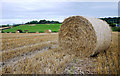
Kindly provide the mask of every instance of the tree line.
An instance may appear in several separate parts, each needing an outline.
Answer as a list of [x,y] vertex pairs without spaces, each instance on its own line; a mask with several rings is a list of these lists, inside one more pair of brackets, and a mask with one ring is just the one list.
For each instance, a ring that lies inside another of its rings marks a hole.
[[120,17],[112,17],[114,18],[109,17],[107,18],[99,18],[106,21],[111,27],[115,27],[117,25],[115,24],[120,24]]
[[[110,17],[106,18],[99,18],[106,21],[111,27],[115,27],[117,25],[115,24],[120,24],[120,17]],[[34,20],[26,23],[25,24],[59,24],[61,22],[57,21],[55,21],[51,20],[53,21],[46,20],[42,20],[38,21]],[[2,25],[2,27],[10,27],[12,25],[6,24],[8,25]],[[24,24],[13,24],[12,26],[15,27],[15,26],[24,25]],[[1,26],[0,25],[0,27],[1,27]]]
[[51,20],[53,21],[45,20],[42,20],[38,21],[31,21],[24,24],[56,24],[61,23],[59,21],[55,21]]
[[[24,24],[59,24],[61,22],[57,21],[55,21],[51,20],[53,21],[46,20],[42,20],[38,21],[34,20],[26,23]],[[23,24],[15,24],[11,25],[7,24],[8,25],[4,25],[0,26],[0,28],[3,27],[11,27],[9,26],[15,27],[21,25],[25,25]]]

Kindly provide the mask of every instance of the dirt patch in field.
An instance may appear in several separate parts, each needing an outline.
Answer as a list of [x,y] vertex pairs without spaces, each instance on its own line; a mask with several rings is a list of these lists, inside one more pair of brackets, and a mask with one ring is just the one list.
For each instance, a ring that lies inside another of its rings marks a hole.
[[66,68],[63,73],[66,74],[96,74],[97,73],[96,70],[93,69],[97,68],[95,64],[92,64],[97,60],[93,59],[95,60],[88,58],[83,59],[77,58],[79,59],[74,59],[71,63],[66,66]]
[[32,25],[28,25],[31,26],[35,26],[37,24],[30,24]]

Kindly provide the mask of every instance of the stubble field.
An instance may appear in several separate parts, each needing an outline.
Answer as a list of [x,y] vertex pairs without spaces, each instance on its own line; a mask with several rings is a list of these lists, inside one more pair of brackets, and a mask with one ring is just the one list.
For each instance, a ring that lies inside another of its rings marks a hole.
[[91,73],[98,74],[118,74],[120,70],[119,68],[120,60],[120,56],[119,47],[118,43],[120,43],[120,33],[116,32],[113,32],[112,35],[112,41],[111,45],[108,50],[105,51],[99,54],[98,55],[97,57],[81,58],[73,53],[68,50],[70,49],[65,50],[58,46],[58,33],[19,33],[15,34],[15,33],[1,34],[1,47],[0,58],[1,56],[0,63],[0,70],[2,74],[43,74],[84,74],[93,74]]

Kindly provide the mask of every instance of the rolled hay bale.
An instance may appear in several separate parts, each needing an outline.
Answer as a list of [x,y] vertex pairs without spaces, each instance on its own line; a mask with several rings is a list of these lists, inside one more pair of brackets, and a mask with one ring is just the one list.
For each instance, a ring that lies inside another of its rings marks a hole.
[[24,32],[20,29],[15,31],[17,32],[15,33],[22,33]]
[[49,29],[45,31],[45,33],[49,33],[53,32]]
[[40,32],[35,32],[38,33]]
[[86,57],[94,55],[102,51],[106,50],[110,46],[111,40],[111,32],[112,32],[109,26],[106,22],[96,18],[92,18],[79,16],[74,16],[70,17],[64,20],[60,28],[59,35],[59,40],[58,38],[59,46],[64,49],[69,49],[71,53],[75,53],[75,54],[83,57],[86,56]]
[[16,31],[16,33],[20,33],[20,31]]

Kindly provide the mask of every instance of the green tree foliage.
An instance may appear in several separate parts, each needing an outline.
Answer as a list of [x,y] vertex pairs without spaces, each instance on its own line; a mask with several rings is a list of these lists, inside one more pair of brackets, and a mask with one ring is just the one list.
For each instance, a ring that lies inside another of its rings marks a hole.
[[113,32],[114,31],[116,31],[120,32],[120,27],[112,27]]
[[113,27],[117,24],[120,24],[120,17],[114,17],[112,18],[110,17],[106,18],[100,18],[100,19],[104,20],[112,27]]
[[115,27],[116,25],[116,23],[110,23],[108,24],[112,27]]
[[38,21],[29,21],[31,22],[27,22],[26,24],[38,24]]
[[47,20],[49,21],[45,20],[41,20],[39,21],[32,21],[25,23],[28,24],[56,24],[60,22],[57,21],[51,21]]
[[11,25],[8,24],[6,25],[2,25],[2,27],[9,27]]

